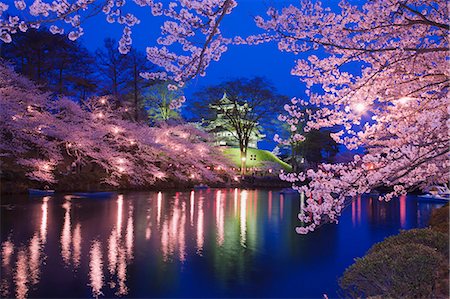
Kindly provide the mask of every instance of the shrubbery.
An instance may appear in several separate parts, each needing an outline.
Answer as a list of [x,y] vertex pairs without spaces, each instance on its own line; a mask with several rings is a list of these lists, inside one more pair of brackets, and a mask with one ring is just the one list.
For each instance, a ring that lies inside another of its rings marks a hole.
[[[364,257],[356,259],[354,264],[347,269],[339,282],[343,296],[352,298],[365,297],[414,298],[449,298],[448,283],[449,239],[447,233],[427,228],[403,231],[398,235],[387,238],[383,241],[374,245]],[[448,228],[448,218],[442,217],[449,206],[437,209],[429,223],[434,223],[434,227],[444,227],[446,222]]]
[[445,206],[439,209],[437,209],[432,212],[432,216],[429,224],[430,226],[433,230],[442,232],[446,234],[450,233],[449,232],[449,204],[446,204]]

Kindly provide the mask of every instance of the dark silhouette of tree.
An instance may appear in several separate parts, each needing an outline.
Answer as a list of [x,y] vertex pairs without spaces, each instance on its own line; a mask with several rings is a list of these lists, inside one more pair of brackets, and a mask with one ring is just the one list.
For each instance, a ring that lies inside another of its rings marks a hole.
[[275,87],[265,79],[260,77],[256,77],[251,79],[243,78],[225,82],[215,86],[208,87],[202,91],[195,94],[195,99],[192,104],[191,113],[209,122],[214,119],[219,115],[227,130],[231,132],[238,142],[241,154],[241,168],[242,174],[245,174],[247,150],[250,137],[260,125],[268,124],[273,117],[280,112],[282,103],[286,102],[287,98],[277,93]]
[[[79,95],[77,82],[79,82],[82,78],[86,79],[92,77],[93,70],[92,57],[86,48],[82,46],[77,42],[71,41],[65,36],[51,33],[45,28],[37,30],[31,29],[17,34],[17,38],[11,43],[2,45],[1,57],[13,64],[14,68],[18,71],[47,89],[55,92],[59,94],[72,95]],[[93,91],[94,84],[92,81],[90,90]]]
[[104,42],[104,48],[96,50],[97,65],[100,71],[101,91],[102,94],[111,94],[121,103],[126,92],[126,84],[130,75],[128,61],[126,55],[120,54],[117,48],[117,44],[115,40],[107,37]]
[[160,122],[166,122],[170,120],[178,120],[181,118],[180,114],[178,110],[184,101],[184,92],[182,88],[178,88],[175,90],[170,90],[168,87],[170,83],[164,82],[159,82],[145,89],[143,104],[144,110],[146,111],[147,119],[151,125]]
[[145,54],[133,48],[125,57],[126,61],[125,65],[128,69],[126,72],[129,76],[125,86],[127,93],[125,97],[128,102],[130,107],[132,107],[132,118],[136,121],[143,119],[147,119],[146,114],[148,114],[144,110],[145,103],[144,102],[144,93],[156,83],[156,81],[145,79],[139,75],[143,72],[147,72],[155,69],[155,66],[147,60]]
[[296,153],[303,156],[307,162],[313,163],[332,162],[334,158],[338,152],[338,145],[330,136],[331,131],[323,129],[324,130],[312,130],[304,134],[305,138],[304,142],[299,142],[296,146]]

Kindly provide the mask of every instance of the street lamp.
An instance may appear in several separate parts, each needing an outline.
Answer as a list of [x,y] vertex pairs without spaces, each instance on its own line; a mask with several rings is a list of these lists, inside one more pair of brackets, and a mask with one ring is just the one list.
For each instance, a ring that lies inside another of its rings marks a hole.
[[412,100],[412,98],[410,97],[402,97],[397,100],[397,101],[400,105],[404,105],[408,103],[408,102]]
[[366,109],[366,105],[364,103],[360,102],[361,103],[357,103],[354,107],[355,111],[359,113],[361,113],[365,111]]
[[245,175],[245,170],[246,172],[245,165],[246,157],[241,157],[241,175]]

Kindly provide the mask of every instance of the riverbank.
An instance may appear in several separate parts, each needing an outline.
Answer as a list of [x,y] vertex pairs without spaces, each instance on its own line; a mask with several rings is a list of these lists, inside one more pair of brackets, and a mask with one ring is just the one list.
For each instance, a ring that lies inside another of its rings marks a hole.
[[[290,187],[290,183],[283,181],[276,175],[270,176],[251,176],[237,177],[237,180],[230,180],[227,182],[208,182],[186,181],[175,181],[171,180],[165,181],[160,180],[151,185],[141,186],[129,186],[126,188],[96,183],[92,183],[87,180],[82,180],[74,181],[70,184],[60,184],[52,186],[47,186],[47,188],[60,192],[85,192],[108,191],[159,191],[176,189],[179,190],[189,190],[202,183],[207,185],[212,188],[247,188],[252,189],[256,188],[269,189],[280,189]],[[25,180],[1,180],[0,194],[4,195],[13,194],[27,194],[29,188],[38,189],[44,189],[45,185],[38,183]]]

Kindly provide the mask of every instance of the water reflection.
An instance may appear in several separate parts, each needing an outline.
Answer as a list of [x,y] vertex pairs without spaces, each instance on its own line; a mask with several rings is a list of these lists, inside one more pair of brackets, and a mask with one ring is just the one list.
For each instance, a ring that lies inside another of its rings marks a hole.
[[73,233],[73,237],[72,241],[73,245],[73,263],[75,268],[77,268],[80,266],[81,254],[81,225],[78,223],[75,228]]
[[40,253],[41,247],[39,238],[36,233],[31,240],[29,246],[29,263],[30,279],[32,284],[36,284],[39,282],[40,270],[40,259],[41,251]]
[[406,195],[401,195],[399,199],[400,209],[399,207],[400,215],[400,224],[402,228],[404,228],[406,224]]
[[64,203],[62,207],[65,209],[63,230],[62,228],[60,241],[61,245],[61,253],[63,260],[66,265],[69,265],[71,256],[71,243],[72,239],[71,232],[71,217],[70,213],[71,207],[71,203],[72,202],[68,201]]
[[196,243],[197,247],[197,253],[200,254],[202,253],[204,240],[204,221],[203,200],[203,196],[200,196],[198,201],[197,214],[198,212],[197,227]]
[[15,276],[14,278],[16,286],[16,298],[26,298],[28,291],[28,273],[27,268],[28,270],[28,265],[27,255],[24,248],[20,248],[17,257]]
[[218,190],[216,194],[216,200],[215,205],[216,203],[216,220],[217,238],[217,242],[219,246],[223,244],[224,240],[224,211],[225,207],[224,205],[224,201],[222,197],[221,190]]
[[240,242],[241,246],[245,247],[246,246],[245,241],[246,243],[246,234],[247,224],[246,220],[247,214],[247,202],[248,194],[247,190],[243,190],[241,193],[240,204]]
[[50,197],[43,197],[43,201],[41,209],[42,211],[41,223],[40,230],[40,236],[43,244],[47,243],[46,242],[47,234],[47,227],[48,207],[48,199],[49,201]]
[[101,290],[103,286],[104,281],[103,270],[103,264],[101,247],[101,243],[97,240],[92,242],[90,251],[89,268],[90,268],[89,275],[90,281],[90,285],[92,288],[92,292],[93,296],[97,298],[99,296],[103,294]]
[[[88,286],[93,297],[104,297],[120,296],[142,297],[144,293],[157,297],[170,294],[175,297],[188,295],[192,297],[239,295],[270,296],[276,293],[245,293],[244,286],[254,284],[264,289],[261,284],[284,283],[278,270],[280,263],[286,269],[305,279],[315,276],[305,270],[320,266],[324,259],[319,252],[327,252],[326,256],[340,259],[336,252],[349,252],[348,239],[341,240],[339,236],[361,237],[358,242],[366,242],[362,254],[374,242],[379,240],[380,227],[390,227],[386,234],[394,234],[401,228],[410,228],[425,225],[433,206],[419,204],[412,198],[404,196],[389,203],[358,197],[344,213],[342,224],[325,227],[321,232],[303,238],[295,234],[295,228],[299,223],[296,215],[305,203],[304,196],[284,196],[276,191],[264,191],[229,189],[207,192],[202,190],[185,193],[152,193],[122,194],[110,200],[100,201],[83,201],[75,199],[44,198],[38,203],[26,203],[28,214],[22,216],[33,220],[23,223],[23,218],[13,217],[3,218],[5,213],[15,212],[2,209],[2,222],[18,230],[6,230],[7,234],[2,235],[1,251],[2,273],[0,289],[2,297],[53,297],[65,296],[86,297],[82,287]],[[62,289],[78,284],[79,293],[60,293],[56,295],[49,289],[39,285],[45,280],[59,280]],[[199,293],[193,293],[189,283],[193,276],[208,283],[202,284]],[[271,282],[265,281],[255,273],[270,273]],[[356,255],[352,253],[348,259],[350,263]],[[343,265],[343,269],[332,277],[340,275],[347,265]],[[153,284],[147,278],[153,277],[157,283]],[[55,251],[59,252],[60,258],[54,258]]]

